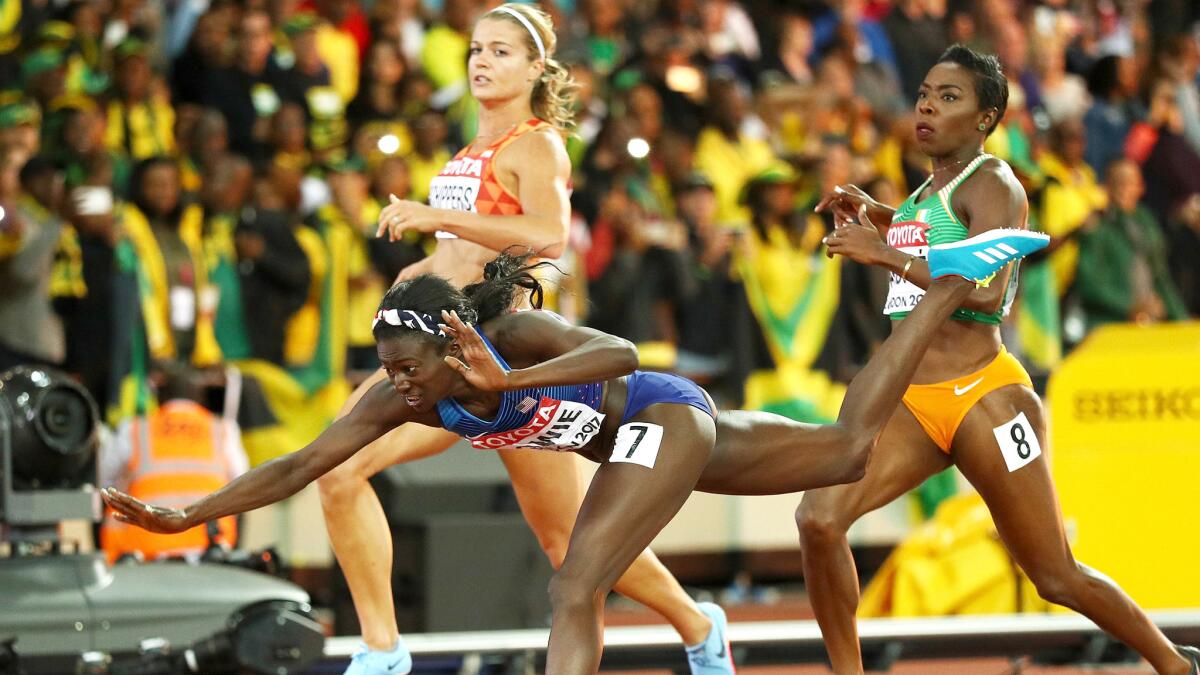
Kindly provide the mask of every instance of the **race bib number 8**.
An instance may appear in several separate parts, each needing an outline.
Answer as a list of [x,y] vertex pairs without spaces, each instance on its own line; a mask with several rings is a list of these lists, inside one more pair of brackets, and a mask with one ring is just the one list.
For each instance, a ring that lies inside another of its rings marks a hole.
[[653,469],[663,436],[663,427],[659,425],[641,422],[631,422],[618,428],[610,461],[638,464]]
[[1009,471],[1013,472],[1027,465],[1041,455],[1041,448],[1034,429],[1023,412],[1009,422],[994,428],[994,433]]

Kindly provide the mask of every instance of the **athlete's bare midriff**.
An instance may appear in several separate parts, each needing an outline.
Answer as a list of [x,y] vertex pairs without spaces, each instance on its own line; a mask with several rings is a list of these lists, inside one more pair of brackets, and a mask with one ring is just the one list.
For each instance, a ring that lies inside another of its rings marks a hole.
[[[495,259],[498,252],[486,247],[460,239],[441,239],[438,243],[433,253],[429,256],[430,266],[426,271],[446,279],[459,288],[482,280],[482,271],[485,264]],[[520,291],[514,299],[514,310],[532,309],[528,293]],[[537,263],[537,258],[529,260],[529,264]]]
[[950,320],[936,333],[913,378],[913,384],[931,384],[946,381],[972,373],[982,369],[995,359],[1001,348],[1001,342],[999,326],[971,321]]
[[496,252],[483,246],[461,239],[440,239],[429,257],[429,265],[428,272],[444,278],[459,288],[482,279],[483,265],[496,257]]

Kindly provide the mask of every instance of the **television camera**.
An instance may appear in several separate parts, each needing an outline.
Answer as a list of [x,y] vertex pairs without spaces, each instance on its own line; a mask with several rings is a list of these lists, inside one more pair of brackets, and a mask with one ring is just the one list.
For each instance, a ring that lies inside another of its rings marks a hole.
[[[276,675],[301,672],[322,656],[324,640],[319,624],[311,616],[307,593],[292,583],[248,568],[271,562],[271,555],[230,557],[212,549],[202,562],[122,562],[110,566],[101,553],[84,553],[59,534],[61,522],[73,520],[99,521],[102,507],[96,485],[99,414],[88,392],[66,376],[48,368],[21,366],[0,374],[0,608],[0,675],[74,672],[119,675],[173,673],[269,673]],[[211,560],[243,562],[231,566]]]

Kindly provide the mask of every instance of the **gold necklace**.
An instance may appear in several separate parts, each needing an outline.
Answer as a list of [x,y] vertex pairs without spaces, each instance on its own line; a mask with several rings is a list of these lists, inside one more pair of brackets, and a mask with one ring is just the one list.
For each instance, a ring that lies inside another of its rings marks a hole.
[[973,156],[969,158],[963,159],[942,167],[935,167],[931,173],[932,175],[936,175],[938,170],[945,170],[963,165],[975,160],[983,154]]

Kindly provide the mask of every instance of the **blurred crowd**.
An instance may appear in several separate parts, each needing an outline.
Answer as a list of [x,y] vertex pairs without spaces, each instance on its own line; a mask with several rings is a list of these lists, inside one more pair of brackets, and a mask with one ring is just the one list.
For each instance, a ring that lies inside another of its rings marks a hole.
[[[574,167],[572,232],[549,303],[567,317],[637,342],[645,367],[677,370],[711,387],[725,404],[767,408],[814,421],[832,417],[846,383],[889,331],[881,310],[888,273],[825,257],[820,240],[833,223],[811,207],[836,184],[853,183],[895,206],[928,176],[929,162],[915,149],[913,107],[918,84],[946,46],[958,42],[999,56],[1010,82],[1009,110],[985,149],[1011,163],[1030,195],[1030,224],[1056,237],[1054,250],[1022,267],[1022,295],[1006,328],[1009,347],[1035,372],[1046,373],[1093,328],[1110,322],[1181,320],[1200,313],[1200,4],[1186,0],[558,0],[541,4],[555,16],[562,59],[578,83],[577,124],[567,143]],[[390,195],[425,200],[430,179],[474,133],[476,110],[466,85],[466,55],[473,19],[496,2],[465,0],[0,0],[0,370],[19,363],[54,363],[81,378],[114,420],[138,412],[151,395],[141,384],[157,367],[175,363],[224,374],[227,364],[265,364],[306,395],[375,367],[370,315],[397,271],[428,254],[434,241],[415,235],[394,244],[374,237],[377,214]]]

